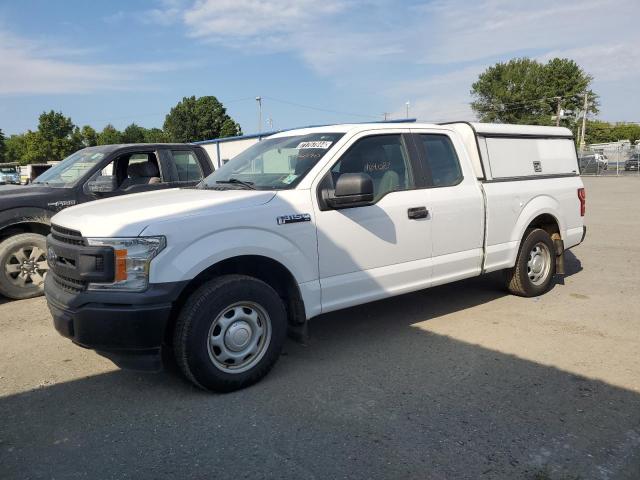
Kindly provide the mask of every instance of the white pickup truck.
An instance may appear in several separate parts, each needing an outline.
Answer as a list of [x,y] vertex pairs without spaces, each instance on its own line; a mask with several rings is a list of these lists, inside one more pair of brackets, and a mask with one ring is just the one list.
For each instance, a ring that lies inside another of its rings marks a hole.
[[578,173],[577,157],[571,132],[565,128],[463,123],[443,124],[360,124],[327,126],[283,132],[257,143],[214,172],[195,188],[178,188],[102,200],[66,209],[53,217],[48,244],[50,271],[45,280],[45,294],[58,331],[78,344],[97,351],[124,368],[160,370],[165,352],[172,352],[184,375],[197,386],[214,391],[228,391],[248,386],[263,377],[278,359],[287,331],[300,332],[309,319],[328,312],[499,270],[506,271],[506,286],[515,295],[534,296],[547,292],[555,273],[563,273],[563,252],[584,240],[585,191]]

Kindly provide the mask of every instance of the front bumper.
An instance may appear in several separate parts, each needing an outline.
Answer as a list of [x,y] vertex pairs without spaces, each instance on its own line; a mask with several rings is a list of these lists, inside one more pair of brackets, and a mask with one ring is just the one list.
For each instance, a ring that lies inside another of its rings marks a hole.
[[115,292],[95,291],[69,292],[55,282],[52,275],[47,275],[45,281],[45,294],[55,327],[58,332],[80,346],[91,349],[108,358],[120,367],[140,370],[157,371],[162,368],[161,351],[174,302],[178,297],[186,282],[151,284],[146,292]]

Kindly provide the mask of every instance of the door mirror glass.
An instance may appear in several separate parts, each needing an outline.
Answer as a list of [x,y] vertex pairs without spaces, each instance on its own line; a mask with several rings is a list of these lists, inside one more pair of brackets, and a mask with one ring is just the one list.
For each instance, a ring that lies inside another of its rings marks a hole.
[[117,188],[117,178],[112,175],[100,175],[93,180],[87,183],[87,188],[88,192],[95,194],[108,193],[115,191]]
[[374,187],[372,178],[367,173],[346,173],[341,175],[337,180],[335,190],[329,193],[327,200],[328,205],[335,209],[369,205],[373,203],[374,197]]

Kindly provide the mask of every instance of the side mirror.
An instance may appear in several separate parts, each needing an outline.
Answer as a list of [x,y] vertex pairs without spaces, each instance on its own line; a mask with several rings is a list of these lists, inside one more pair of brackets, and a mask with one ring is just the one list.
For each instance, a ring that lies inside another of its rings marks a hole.
[[87,187],[87,191],[94,194],[109,193],[115,191],[117,188],[117,181],[116,177],[111,175],[105,176],[99,176],[95,178],[95,180],[88,182]]
[[373,180],[368,174],[362,173],[346,173],[341,175],[337,180],[335,190],[329,193],[326,201],[329,206],[336,209],[370,205],[373,201],[374,197],[373,192]]

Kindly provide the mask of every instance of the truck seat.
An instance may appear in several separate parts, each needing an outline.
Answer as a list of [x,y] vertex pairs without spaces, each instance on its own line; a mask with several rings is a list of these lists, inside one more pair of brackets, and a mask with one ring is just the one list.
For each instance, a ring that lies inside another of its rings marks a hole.
[[128,178],[123,181],[120,188],[124,189],[134,185],[140,185],[157,184],[161,182],[159,170],[157,165],[155,162],[148,160],[149,161],[138,163],[129,164],[127,171]]

